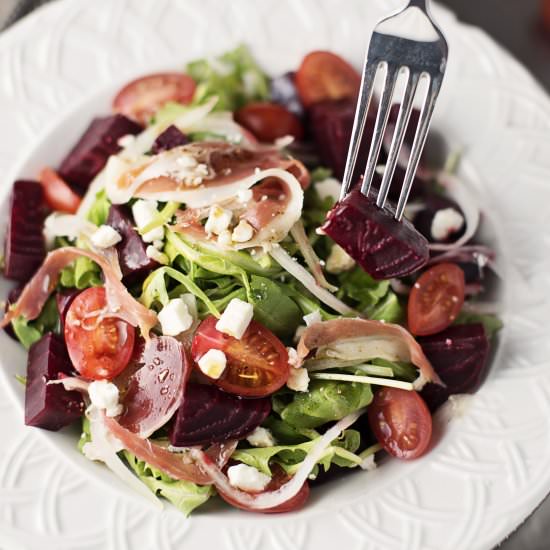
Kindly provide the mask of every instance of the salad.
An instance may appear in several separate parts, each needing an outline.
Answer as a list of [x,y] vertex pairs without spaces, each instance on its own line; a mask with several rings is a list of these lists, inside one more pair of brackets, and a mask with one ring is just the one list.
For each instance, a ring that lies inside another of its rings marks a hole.
[[[452,395],[476,391],[486,375],[492,340],[500,325],[490,300],[496,272],[494,251],[477,240],[481,214],[464,185],[454,174],[455,157],[445,169],[422,161],[404,223],[394,222],[390,209],[380,210],[355,189],[340,202],[339,193],[360,81],[358,72],[338,55],[318,50],[306,56],[296,71],[269,79],[243,45],[218,57],[190,62],[183,72],[148,75],[126,85],[113,99],[113,113],[94,120],[57,168],[44,167],[35,180],[18,180],[13,184],[4,254],[4,276],[18,282],[7,298],[2,326],[28,350],[27,376],[20,380],[25,386],[25,424],[55,431],[79,423],[79,449],[89,460],[100,461],[131,486],[153,500],[163,497],[187,514],[216,495],[231,505],[251,512],[287,512],[305,505],[311,487],[340,472],[375,469],[377,458],[384,452],[404,460],[418,458],[431,449],[432,413]],[[400,161],[404,165],[416,122],[413,116]],[[398,193],[404,170],[398,167],[390,193]]]

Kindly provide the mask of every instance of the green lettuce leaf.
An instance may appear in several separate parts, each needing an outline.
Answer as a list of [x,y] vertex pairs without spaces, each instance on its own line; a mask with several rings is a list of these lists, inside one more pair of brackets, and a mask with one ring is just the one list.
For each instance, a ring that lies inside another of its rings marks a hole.
[[269,98],[269,82],[267,77],[257,64],[246,46],[240,45],[239,47],[213,59],[200,59],[189,63],[186,67],[186,71],[197,83],[193,104],[199,104],[214,96],[218,96],[218,102],[215,109],[222,111],[234,111],[251,101],[261,101]]
[[353,412],[368,405],[372,401],[373,395],[369,384],[319,380],[310,381],[309,392],[289,393],[278,393],[272,397],[273,407],[283,421],[296,428],[315,428],[330,421],[336,421]]
[[465,312],[461,312],[455,321],[455,324],[468,324],[479,323],[483,324],[488,337],[490,339],[494,338],[497,333],[502,329],[503,325],[502,321],[494,315],[486,314],[480,314]]
[[170,477],[161,471],[154,468],[145,462],[140,460],[134,455],[127,451],[123,451],[123,454],[130,467],[136,474],[139,478],[155,495],[164,497],[187,516],[195,509],[205,503],[214,493],[212,486],[201,486],[194,483],[182,480],[175,480]]
[[111,204],[110,200],[107,197],[106,190],[101,190],[95,195],[95,200],[90,209],[86,215],[87,220],[93,223],[98,226],[102,225],[106,223],[108,217]]
[[28,321],[22,316],[13,319],[12,326],[14,333],[23,346],[28,349],[43,336],[46,332],[50,332],[57,329],[59,318],[57,306],[55,298],[52,297],[47,300],[39,316],[34,321]]

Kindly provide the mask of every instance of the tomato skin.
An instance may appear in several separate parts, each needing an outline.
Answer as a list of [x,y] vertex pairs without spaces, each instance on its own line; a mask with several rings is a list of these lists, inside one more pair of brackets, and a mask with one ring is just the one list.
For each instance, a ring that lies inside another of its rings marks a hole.
[[298,140],[302,140],[304,133],[303,127],[297,116],[281,105],[269,102],[254,102],[248,104],[235,112],[234,117],[236,122],[251,132],[262,142],[273,142],[277,139],[289,135],[294,137]]
[[145,125],[159,108],[170,101],[186,104],[192,100],[196,86],[194,80],[188,75],[181,73],[158,73],[141,77],[129,83],[120,90],[113,101],[113,110]]
[[375,393],[373,400],[367,410],[370,427],[378,440],[387,452],[398,458],[406,460],[418,458],[426,452],[430,444],[432,432],[432,417],[426,404],[416,391],[410,391],[394,388],[383,387]]
[[46,202],[52,210],[73,214],[76,213],[81,202],[81,199],[57,173],[49,167],[44,167],[40,173],[39,180],[42,186]]
[[210,316],[203,320],[198,328],[192,343],[191,353],[197,369],[200,373],[197,362],[209,349],[218,349],[225,353],[227,360],[227,365],[225,371],[219,379],[207,379],[212,383],[229,393],[245,397],[264,397],[271,394],[283,386],[288,379],[290,371],[287,350],[280,340],[268,329],[255,320],[251,322],[240,341],[217,330],[215,326],[217,322],[216,317]]
[[[309,497],[310,489],[307,480],[296,495],[287,501],[275,507],[261,510],[252,509],[237,502],[229,496],[218,490],[218,492],[222,499],[232,506],[243,510],[268,514],[281,513],[285,513],[301,509],[305,504]],[[283,470],[275,464],[271,469],[273,476],[271,481],[264,491],[274,491],[278,489],[285,483],[291,479]]]
[[307,107],[325,100],[336,100],[346,98],[354,98],[358,96],[361,82],[361,76],[352,66],[339,56],[331,52],[325,51],[315,51],[305,56],[295,78],[295,83],[302,103]]
[[68,310],[65,319],[64,336],[70,358],[77,371],[84,377],[95,380],[112,379],[122,372],[130,361],[133,352],[135,337],[135,328],[123,320],[113,317],[104,318],[98,322],[97,317],[90,314],[106,309],[107,302],[105,289],[101,287],[93,287],[85,290],[75,297]]
[[409,331],[418,336],[425,336],[435,334],[444,330],[454,322],[464,304],[465,288],[465,280],[463,270],[455,264],[447,263],[442,263],[431,268],[420,276],[411,290],[408,303],[408,319]]

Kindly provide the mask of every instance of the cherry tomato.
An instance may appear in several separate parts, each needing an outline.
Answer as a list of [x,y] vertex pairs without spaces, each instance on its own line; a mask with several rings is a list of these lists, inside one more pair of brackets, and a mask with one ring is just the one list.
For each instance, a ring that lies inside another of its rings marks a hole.
[[304,131],[301,123],[297,116],[282,106],[274,103],[266,102],[254,102],[247,105],[236,111],[234,115],[236,122],[254,134],[261,142],[273,142],[278,138],[290,135],[294,137],[298,140],[302,139]]
[[252,321],[242,338],[238,340],[217,330],[216,325],[217,319],[210,315],[199,326],[193,341],[191,353],[195,364],[209,349],[217,349],[223,351],[227,359],[226,369],[219,379],[210,381],[225,391],[245,397],[263,397],[271,394],[283,386],[288,379],[289,375],[288,353],[281,341],[268,329],[256,321]]
[[192,100],[196,86],[194,80],[188,75],[181,73],[160,73],[142,77],[131,82],[121,89],[113,101],[113,109],[118,112],[145,125],[159,108],[170,101],[186,104]]
[[461,268],[454,264],[448,263],[443,263],[433,267],[421,275],[412,288],[408,303],[408,323],[410,331],[415,335],[422,336],[435,334],[442,331],[452,324],[458,315],[464,302],[465,284],[464,273]]
[[[275,507],[262,510],[257,510],[249,508],[235,501],[229,496],[218,490],[222,499],[233,506],[248,511],[255,511],[263,513],[284,513],[294,511],[303,507],[309,496],[309,485],[306,481],[298,493],[293,497],[287,501]],[[292,478],[284,472],[284,470],[277,465],[273,465],[271,469],[273,476],[265,491],[275,491]]]
[[416,391],[409,391],[400,389],[383,387],[375,393],[374,398],[368,409],[369,424],[377,439],[387,452],[398,458],[407,460],[417,458],[425,453],[430,443],[432,431],[432,418],[426,404]]
[[124,370],[132,355],[135,337],[135,328],[123,320],[113,317],[102,317],[107,305],[106,293],[104,287],[93,287],[85,290],[75,297],[66,313],[64,333],[69,356],[76,370],[84,377],[95,380],[108,379],[114,378]]
[[295,78],[296,87],[302,103],[307,107],[315,103],[327,100],[334,100],[346,98],[354,98],[358,96],[361,80],[360,74],[355,69],[339,56],[327,51],[315,51],[305,56]]
[[76,213],[81,202],[81,199],[57,173],[50,168],[46,167],[40,173],[39,179],[43,188],[45,200],[49,207],[56,211],[64,212],[72,214]]

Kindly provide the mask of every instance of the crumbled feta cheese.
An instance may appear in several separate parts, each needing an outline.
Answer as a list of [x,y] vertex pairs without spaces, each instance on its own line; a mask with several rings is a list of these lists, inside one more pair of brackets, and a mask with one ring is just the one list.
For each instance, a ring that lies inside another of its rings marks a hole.
[[299,342],[299,341],[301,338],[307,327],[303,325],[301,325],[296,328],[296,330],[293,339],[294,342]]
[[190,314],[195,321],[198,317],[198,309],[196,296],[190,293],[185,293],[180,296],[180,299],[184,301],[187,306],[188,310]]
[[236,242],[241,243],[247,242],[252,239],[254,232],[253,228],[246,220],[241,220],[237,226],[233,229],[232,236],[232,240]]
[[253,317],[253,306],[247,302],[234,297],[229,303],[225,310],[216,324],[216,329],[237,339],[241,339],[249,325]]
[[226,367],[227,359],[223,351],[216,349],[210,349],[199,359],[198,364],[201,371],[207,376],[214,379],[218,379],[223,373]]
[[238,201],[242,203],[246,203],[252,199],[253,195],[253,193],[251,189],[245,189],[238,191],[237,195]]
[[303,319],[306,324],[307,328],[308,327],[314,324],[322,322],[322,318],[320,312],[320,310],[317,310],[313,312],[303,316]]
[[187,304],[180,298],[176,298],[169,301],[158,314],[158,319],[161,325],[163,334],[169,336],[175,336],[189,329],[193,323],[193,318],[190,313]]
[[164,246],[164,241],[162,240],[156,240],[154,241],[153,241],[152,245],[159,250],[163,250],[162,249]]
[[321,200],[323,200],[328,197],[332,198],[334,201],[338,201],[339,199],[341,188],[341,182],[334,178],[328,178],[315,184],[315,189]]
[[227,473],[231,485],[244,491],[257,492],[264,490],[271,480],[271,478],[255,468],[242,463],[228,468]]
[[196,159],[192,155],[186,154],[182,154],[176,159],[176,163],[179,167],[184,168],[193,168],[197,167],[198,163]]
[[289,365],[295,368],[298,368],[299,364],[299,359],[298,354],[296,349],[292,347],[287,347],[288,359],[288,361]]
[[376,469],[377,465],[375,461],[375,457],[374,453],[370,455],[369,455],[361,462],[360,467],[364,470],[371,471]]
[[146,255],[151,259],[163,265],[169,265],[169,260],[168,256],[160,251],[159,249],[152,245],[148,245],[146,249]]
[[449,236],[458,231],[464,226],[464,218],[455,208],[445,208],[437,211],[432,221],[431,228],[431,233],[433,238],[438,241],[443,241],[450,237]]
[[283,148],[287,147],[292,144],[295,140],[294,136],[290,135],[286,135],[276,139],[274,143],[275,143],[276,148],[282,149]]
[[97,381],[94,381],[89,385],[88,392],[91,402],[91,404],[99,409],[105,409],[106,416],[113,417],[120,415],[122,412],[123,408],[121,404],[119,404],[119,391],[116,385],[106,380],[101,380]]
[[224,247],[230,247],[232,243],[232,240],[231,231],[227,229],[223,231],[218,235],[217,243],[221,246]]
[[[135,223],[139,231],[140,231],[152,222],[155,218],[158,212],[157,209],[157,202],[150,200],[143,200],[141,199],[136,201],[132,207],[132,211]],[[158,227],[142,235],[142,240],[148,243],[164,239],[164,231],[163,227]]]
[[305,392],[308,390],[309,382],[309,375],[307,369],[303,367],[298,368],[291,368],[287,382],[287,387],[295,391],[300,392]]
[[246,439],[249,444],[254,447],[268,447],[275,446],[276,442],[271,432],[267,429],[263,427],[257,427]]
[[210,209],[208,218],[205,225],[205,229],[207,233],[213,233],[219,236],[223,231],[228,229],[233,215],[231,210],[225,209],[217,205],[213,205]]
[[107,225],[101,225],[90,237],[92,244],[98,248],[108,248],[115,245],[122,240],[121,236],[116,230],[111,227]]
[[136,139],[134,135],[130,134],[128,134],[123,136],[118,139],[117,143],[119,147],[124,148],[129,147],[133,145]]
[[332,247],[326,263],[326,269],[329,273],[338,274],[352,269],[355,265],[355,260],[349,256],[343,248],[335,243]]

